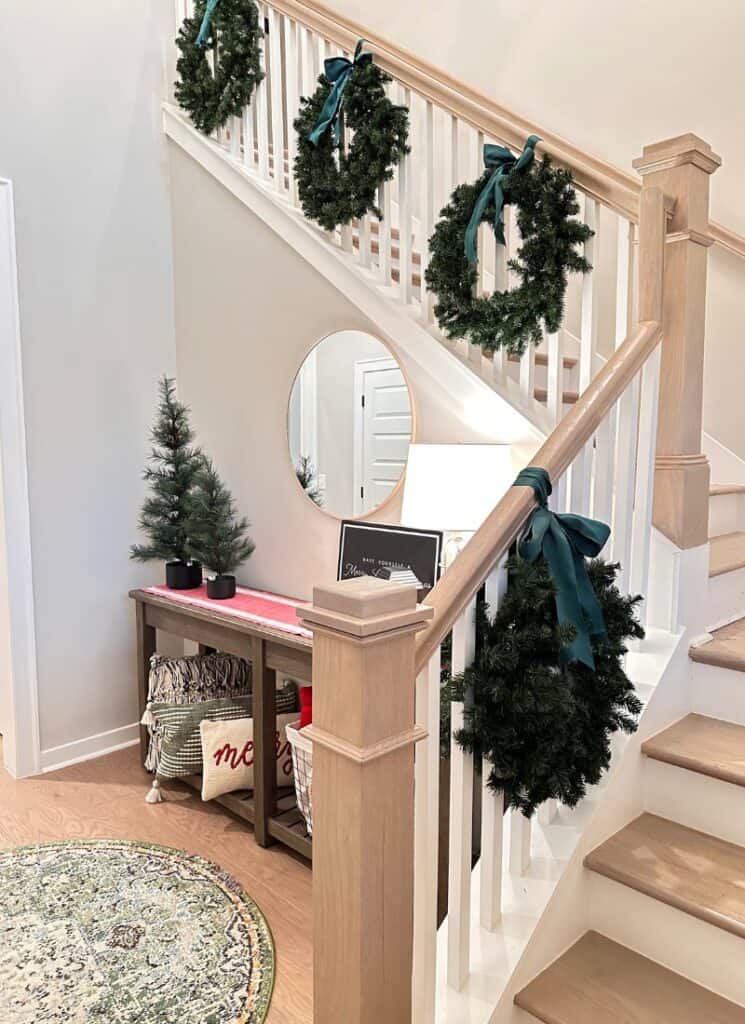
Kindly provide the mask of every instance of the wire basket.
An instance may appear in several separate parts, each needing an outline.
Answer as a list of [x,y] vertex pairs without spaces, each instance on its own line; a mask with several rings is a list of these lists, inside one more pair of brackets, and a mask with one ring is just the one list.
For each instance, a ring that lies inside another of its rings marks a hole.
[[312,808],[312,797],[313,747],[312,740],[297,728],[299,721],[286,726],[286,735],[291,747],[297,805],[305,820],[308,834],[312,836],[313,825]]

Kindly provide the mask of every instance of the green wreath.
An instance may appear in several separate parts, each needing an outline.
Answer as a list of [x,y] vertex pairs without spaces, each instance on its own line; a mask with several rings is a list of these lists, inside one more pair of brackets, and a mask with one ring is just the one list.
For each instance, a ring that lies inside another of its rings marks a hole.
[[[485,173],[475,182],[456,187],[429,241],[430,260],[424,276],[428,289],[438,297],[434,311],[439,324],[448,337],[464,338],[490,352],[501,348],[521,356],[528,344],[542,342],[542,324],[548,333],[556,332],[562,323],[568,273],[590,271],[590,265],[578,249],[593,233],[586,225],[575,219],[579,211],[570,171],[553,166],[548,154],[535,163],[532,154],[539,139],[531,135],[519,159],[502,146],[484,146]],[[491,221],[497,240],[504,244],[502,213],[504,204],[515,205],[522,246],[507,265],[520,281],[513,289],[484,296],[475,296],[477,281],[476,232],[483,221]]]
[[[240,116],[248,103],[255,87],[263,78],[260,41],[263,37],[257,6],[252,0],[195,0],[194,16],[184,20],[175,42],[181,54],[177,62],[177,69],[180,79],[175,85],[175,94],[180,106],[189,113],[196,127],[207,134],[225,125],[231,116]],[[209,50],[213,53],[213,71],[207,56]]]
[[[371,211],[381,220],[383,215],[376,204],[377,190],[382,183],[392,179],[395,166],[408,151],[408,112],[405,107],[393,104],[386,96],[385,87],[392,79],[373,63],[371,54],[363,53],[361,40],[357,45],[353,62],[340,56],[326,60],[315,94],[301,99],[300,111],[294,123],[298,138],[294,168],[299,196],[304,213],[328,231],[362,217]],[[344,124],[354,133],[348,151],[344,145]]]

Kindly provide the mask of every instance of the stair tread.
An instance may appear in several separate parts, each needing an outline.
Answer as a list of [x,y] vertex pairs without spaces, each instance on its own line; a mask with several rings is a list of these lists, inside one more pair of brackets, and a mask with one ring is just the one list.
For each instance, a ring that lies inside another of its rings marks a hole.
[[689,655],[692,661],[745,672],[745,619],[740,619],[712,632],[712,641],[690,649]]
[[[571,390],[565,390],[562,392],[563,404],[573,404],[578,401],[579,395],[577,391]],[[537,401],[546,402],[548,397],[547,389],[542,387],[536,387],[534,390],[534,396]]]
[[596,932],[590,931],[515,996],[515,1004],[547,1024],[702,1024],[745,1024],[745,1009]]
[[740,531],[710,538],[710,559],[709,576],[714,577],[732,571],[745,568],[745,532]]
[[745,493],[745,484],[710,484],[710,496],[737,494]]
[[737,785],[745,787],[745,727],[724,721],[695,714],[690,714],[680,721],[642,743],[642,752],[648,757]]
[[[535,356],[535,364],[541,366],[548,366],[548,354],[536,351]],[[563,358],[563,367],[566,369],[572,369],[577,365],[578,359],[574,357],[565,355]],[[516,354],[512,353],[508,355],[508,361],[516,363],[519,363],[521,357]]]
[[587,868],[745,939],[745,848],[645,812],[587,855],[584,862]]

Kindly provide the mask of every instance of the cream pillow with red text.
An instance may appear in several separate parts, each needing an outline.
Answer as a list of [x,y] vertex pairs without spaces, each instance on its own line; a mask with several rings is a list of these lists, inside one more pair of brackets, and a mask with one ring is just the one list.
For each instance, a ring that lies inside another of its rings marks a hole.
[[[236,790],[254,790],[254,758],[253,719],[245,718],[231,721],[215,721],[203,720],[200,725],[203,758],[202,799],[206,801]],[[277,731],[275,741],[277,787],[286,787],[293,785],[293,773],[291,748],[286,736],[286,726],[297,720],[297,713],[277,715]]]

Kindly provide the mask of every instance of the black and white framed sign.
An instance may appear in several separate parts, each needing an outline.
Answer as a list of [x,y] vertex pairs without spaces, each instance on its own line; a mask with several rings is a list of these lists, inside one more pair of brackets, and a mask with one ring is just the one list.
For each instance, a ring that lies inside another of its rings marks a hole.
[[371,524],[344,520],[341,524],[338,571],[337,578],[341,580],[365,575],[418,585],[419,600],[432,588],[439,577],[443,536],[441,532],[419,530],[381,524]]

